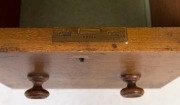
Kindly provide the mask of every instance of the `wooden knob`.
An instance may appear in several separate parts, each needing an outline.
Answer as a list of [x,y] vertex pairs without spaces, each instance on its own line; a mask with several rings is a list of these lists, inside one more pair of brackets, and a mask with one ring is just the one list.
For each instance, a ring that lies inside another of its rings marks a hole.
[[33,73],[28,75],[28,79],[33,82],[33,87],[25,92],[25,96],[28,98],[33,99],[43,99],[48,97],[49,96],[49,92],[47,90],[43,89],[42,85],[43,83],[44,82],[49,79],[49,76],[46,74],[37,74]]
[[139,74],[124,74],[122,75],[121,76],[122,80],[126,82],[127,83],[127,87],[121,90],[121,92],[120,92],[123,97],[129,98],[133,98],[140,97],[144,94],[144,90],[141,88],[136,86],[136,82],[140,79],[141,75]]

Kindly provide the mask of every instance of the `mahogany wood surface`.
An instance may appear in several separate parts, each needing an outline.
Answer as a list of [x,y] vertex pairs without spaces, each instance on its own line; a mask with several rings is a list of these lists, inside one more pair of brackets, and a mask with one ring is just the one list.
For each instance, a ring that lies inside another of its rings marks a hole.
[[[166,85],[180,75],[180,43],[180,28],[174,27],[172,28],[127,28],[128,32],[128,43],[120,42],[55,42],[57,43],[52,42],[52,33],[53,28],[0,28],[0,33],[0,82],[12,88],[23,88],[27,89],[32,87],[32,83],[28,80],[27,75],[32,72],[39,73],[45,73],[49,74],[49,80],[43,84],[45,89],[52,88],[64,88],[62,89],[77,88],[122,88],[126,86],[126,83],[123,82],[121,78],[121,74],[126,71],[132,72],[134,70],[138,71],[141,75],[141,79],[137,82],[137,86],[144,88],[160,88]],[[79,60],[79,58],[84,58],[84,60]]]
[[179,13],[180,7],[180,0],[150,0],[151,13],[152,25],[152,26],[159,27],[179,27],[180,25],[180,11]]

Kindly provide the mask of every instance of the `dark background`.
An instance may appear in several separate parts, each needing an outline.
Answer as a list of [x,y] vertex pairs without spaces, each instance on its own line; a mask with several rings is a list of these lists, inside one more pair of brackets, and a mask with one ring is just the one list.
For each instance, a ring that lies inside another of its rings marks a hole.
[[[151,19],[151,23],[153,27],[179,27],[180,25],[180,0],[150,0]],[[23,1],[19,0],[0,0],[0,26],[1,28],[10,27],[20,27],[20,19],[21,13],[20,15],[21,2]],[[107,23],[106,26],[112,26],[112,24]],[[136,20],[137,19],[133,20],[131,21],[138,21],[138,19]],[[114,16],[118,15],[116,14],[112,15]],[[101,16],[101,13],[100,15],[96,14],[99,16]],[[125,23],[129,22],[128,20],[127,22],[123,22]],[[114,23],[116,22],[113,19]],[[82,14],[86,14],[84,13],[82,12]],[[104,17],[101,17],[98,19],[102,18]],[[116,18],[117,20],[118,22],[118,18]],[[109,20],[105,20],[106,22]],[[125,11],[124,15],[126,13]],[[77,23],[79,23],[78,20]],[[35,0],[33,1],[36,2]],[[109,2],[105,3],[106,4]],[[141,25],[137,26],[138,27]],[[75,16],[74,18],[76,18]],[[69,25],[68,23],[67,25]],[[76,25],[75,23],[74,25]],[[100,23],[99,25],[101,25]],[[110,0],[109,1],[110,3]],[[95,19],[96,21],[96,18]]]

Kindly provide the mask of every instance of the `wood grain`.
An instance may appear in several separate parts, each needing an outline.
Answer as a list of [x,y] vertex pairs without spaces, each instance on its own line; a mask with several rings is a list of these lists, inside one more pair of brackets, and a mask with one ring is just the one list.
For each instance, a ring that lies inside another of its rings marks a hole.
[[179,13],[180,7],[180,0],[150,0],[151,14],[152,22],[152,26],[159,27],[179,27],[180,25],[180,11]]
[[[128,44],[117,42],[65,42],[53,43],[52,40],[53,28],[13,28],[1,28],[0,31],[0,52],[113,52],[165,52],[175,52],[180,51],[180,44],[179,46],[180,38],[180,28],[129,28],[127,29],[128,33]],[[116,44],[116,47],[112,47],[115,46]]]
[[[0,82],[12,88],[29,88],[33,85],[27,78],[28,73],[35,72],[41,73],[44,72],[49,74],[50,78],[44,85],[45,88],[114,88],[122,88],[127,85],[121,79],[121,74],[126,71],[131,71],[135,70],[141,73],[141,78],[138,82],[137,85],[143,88],[160,88],[166,85],[180,75],[180,68],[179,66],[180,62],[179,57],[180,59],[180,28],[173,27],[175,28],[128,28],[128,44],[117,42],[66,42],[52,43],[52,32],[53,28],[12,28],[0,29]],[[84,58],[83,62],[78,59],[80,58]]]

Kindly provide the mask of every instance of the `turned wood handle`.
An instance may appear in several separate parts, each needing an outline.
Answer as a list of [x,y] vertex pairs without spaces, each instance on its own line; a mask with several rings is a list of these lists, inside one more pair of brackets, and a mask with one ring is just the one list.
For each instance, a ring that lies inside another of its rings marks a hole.
[[29,80],[33,82],[33,87],[25,92],[25,96],[28,98],[33,99],[43,99],[48,97],[49,96],[49,92],[42,87],[43,82],[44,82],[49,79],[49,76],[46,74],[29,74],[28,77]]
[[125,74],[121,75],[122,80],[127,83],[127,87],[122,89],[121,92],[120,92],[123,97],[129,98],[133,98],[140,97],[144,94],[144,90],[141,88],[136,86],[136,82],[140,79],[141,75],[139,74]]

